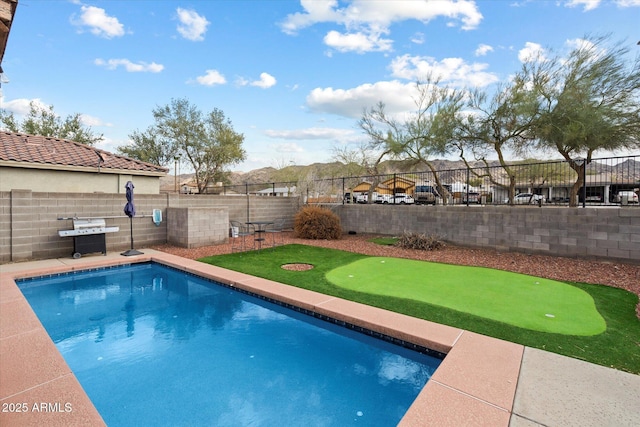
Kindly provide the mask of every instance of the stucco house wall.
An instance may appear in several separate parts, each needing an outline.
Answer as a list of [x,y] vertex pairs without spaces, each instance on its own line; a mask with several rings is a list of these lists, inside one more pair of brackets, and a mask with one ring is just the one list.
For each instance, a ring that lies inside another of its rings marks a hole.
[[92,193],[124,193],[126,181],[134,182],[136,194],[159,194],[160,186],[159,175],[151,176],[135,175],[125,170],[111,171],[107,172],[96,170],[92,171],[85,168],[72,168],[68,170],[40,169],[29,167],[13,167],[0,166],[0,191],[10,191],[14,189],[26,189],[37,192]]
[[63,139],[3,131],[0,135],[0,191],[27,190],[35,192],[120,194],[125,192],[125,183],[132,180],[137,194],[160,194],[160,178],[166,175],[168,170],[163,167],[117,155],[94,147]]

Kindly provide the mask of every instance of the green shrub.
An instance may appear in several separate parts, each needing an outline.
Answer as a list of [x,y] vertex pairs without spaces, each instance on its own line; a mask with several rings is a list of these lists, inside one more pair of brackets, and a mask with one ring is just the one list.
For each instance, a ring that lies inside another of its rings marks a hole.
[[414,249],[431,251],[441,249],[445,247],[445,243],[438,236],[427,236],[423,234],[417,233],[404,232],[402,236],[400,236],[394,245],[406,249]]
[[294,233],[296,237],[308,239],[328,239],[326,240],[339,239],[342,237],[342,230],[339,217],[329,209],[316,206],[305,206],[294,216]]

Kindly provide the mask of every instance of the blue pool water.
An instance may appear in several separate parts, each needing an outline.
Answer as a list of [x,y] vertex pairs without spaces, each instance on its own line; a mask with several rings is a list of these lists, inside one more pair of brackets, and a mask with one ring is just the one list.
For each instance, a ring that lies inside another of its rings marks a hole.
[[439,364],[440,359],[405,348],[195,276],[153,263],[22,280],[18,285],[108,426],[155,425],[273,426],[277,425],[338,426],[356,425],[379,426],[396,425]]

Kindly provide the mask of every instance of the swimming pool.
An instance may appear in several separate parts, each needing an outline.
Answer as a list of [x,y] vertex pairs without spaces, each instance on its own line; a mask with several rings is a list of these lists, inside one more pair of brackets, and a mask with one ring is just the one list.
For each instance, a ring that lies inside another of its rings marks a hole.
[[133,419],[154,425],[272,425],[277,424],[343,425],[356,424],[395,426],[440,363],[439,359],[394,345],[200,278],[156,264],[144,264],[20,281],[19,286],[80,382],[108,425],[129,425]]

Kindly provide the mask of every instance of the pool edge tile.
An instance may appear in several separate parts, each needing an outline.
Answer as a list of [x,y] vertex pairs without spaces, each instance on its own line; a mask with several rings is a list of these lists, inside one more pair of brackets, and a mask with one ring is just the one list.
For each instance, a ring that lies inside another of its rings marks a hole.
[[462,333],[461,329],[443,325],[364,304],[338,298],[326,299],[314,309],[321,314],[387,335],[391,336],[423,346],[442,353],[448,353],[454,345]]
[[106,425],[98,412],[73,374],[69,373],[53,380],[39,385],[0,401],[3,403],[26,404],[27,413],[4,412],[0,414],[0,425],[13,426],[45,426],[49,427],[78,425],[89,426],[102,426]]
[[40,321],[27,301],[23,297],[7,301],[0,301],[0,334],[0,339],[4,339],[16,335],[36,330],[40,330],[42,326]]
[[471,332],[465,331],[453,347],[434,374],[432,379],[451,388],[474,397],[511,412],[514,404],[516,390],[525,346]]
[[49,336],[43,328],[37,328],[24,333],[11,336],[0,340],[0,366],[2,366],[2,382],[0,382],[0,399],[3,399],[71,373],[71,370]]
[[448,387],[431,379],[425,386],[398,425],[400,427],[420,427],[427,426],[450,427],[469,426],[508,427],[511,413],[505,410]]
[[0,275],[0,303],[11,302],[11,301],[22,300],[24,299],[22,292],[18,288],[15,283],[13,277],[8,274]]

